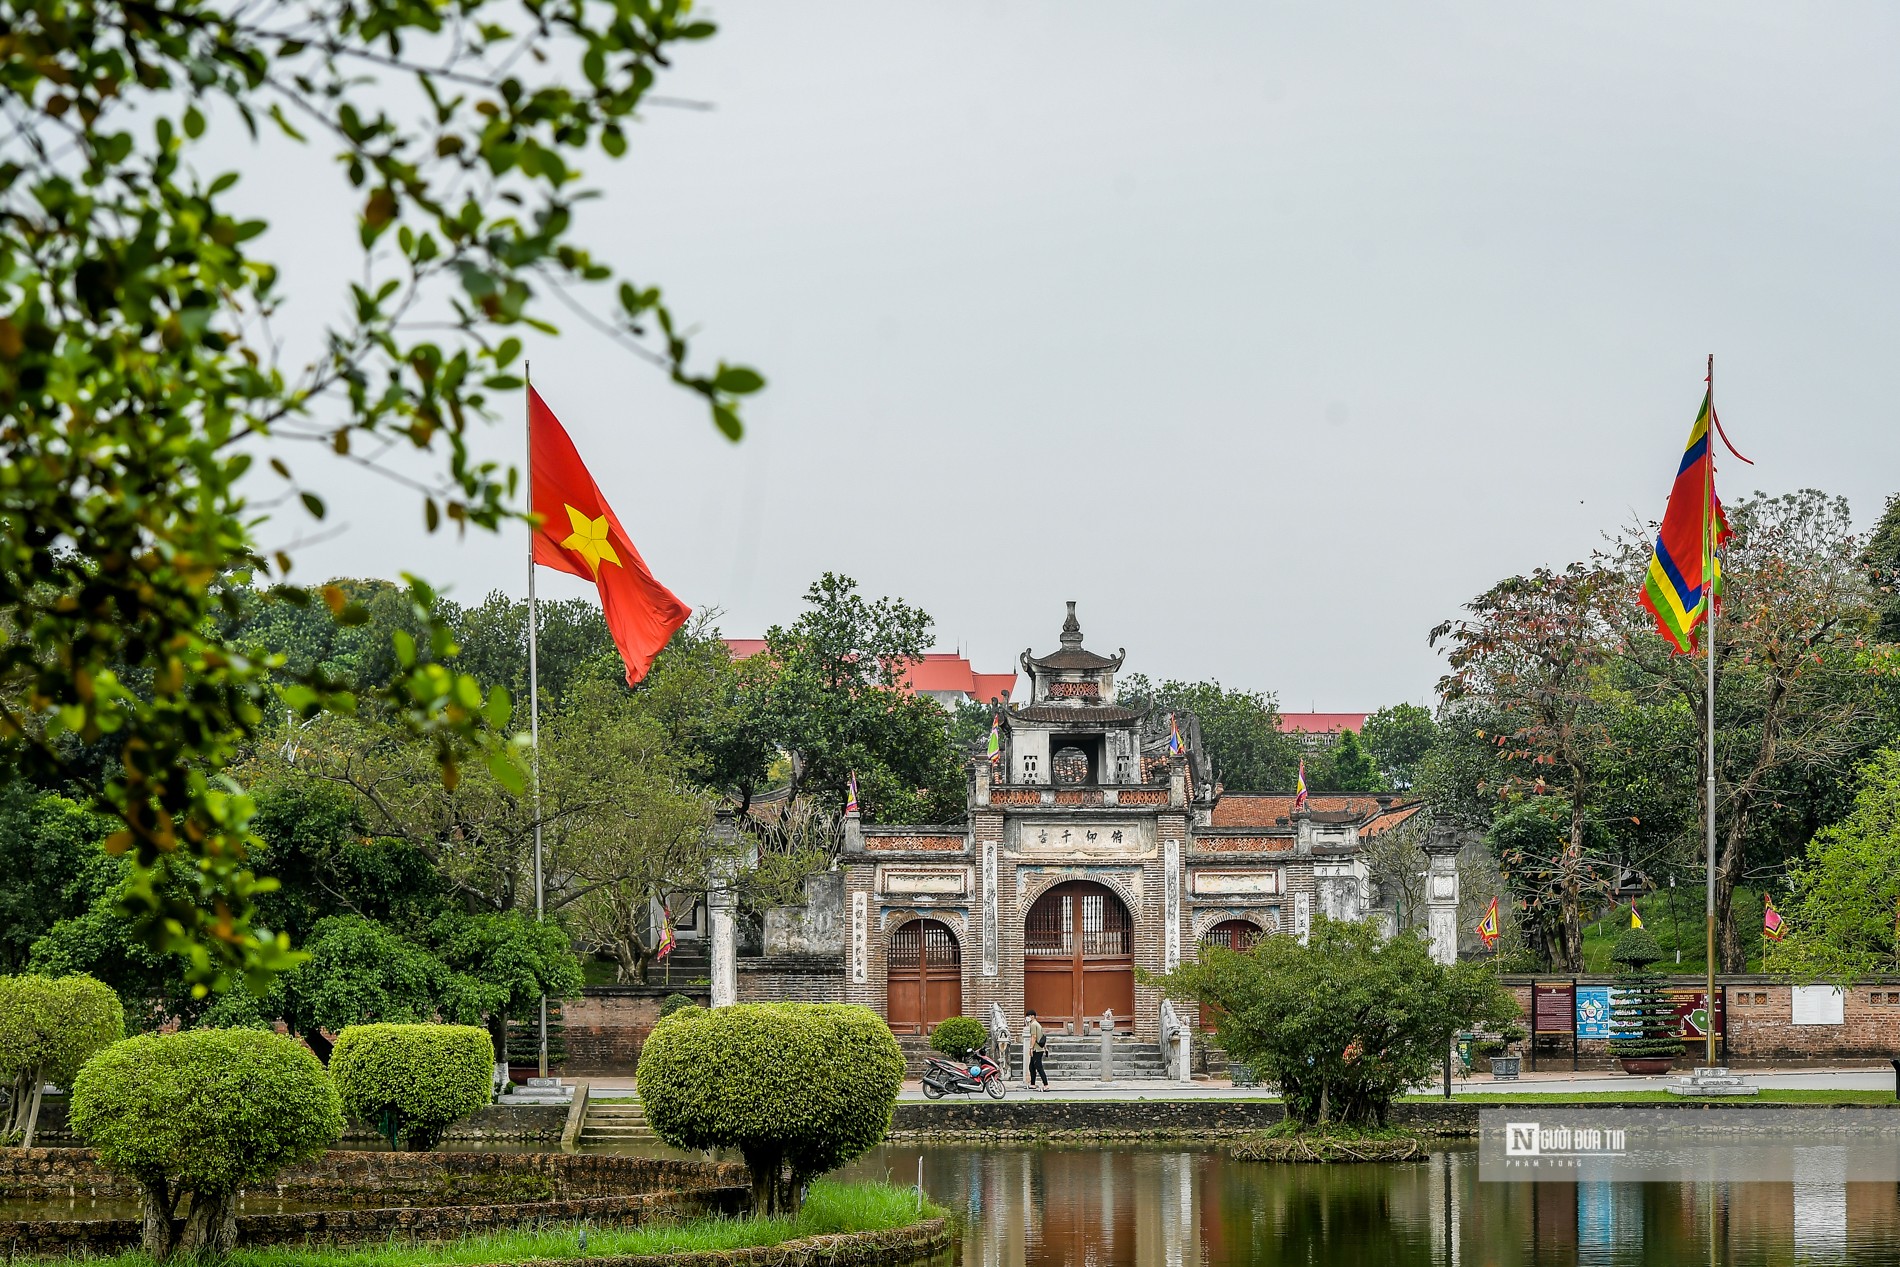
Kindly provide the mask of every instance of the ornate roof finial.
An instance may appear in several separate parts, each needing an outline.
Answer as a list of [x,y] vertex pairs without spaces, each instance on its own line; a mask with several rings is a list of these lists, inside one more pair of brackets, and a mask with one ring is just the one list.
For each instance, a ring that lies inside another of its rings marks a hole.
[[1070,599],[1067,603],[1067,615],[1061,630],[1060,643],[1064,648],[1079,648],[1082,644],[1082,633],[1076,615],[1076,601]]

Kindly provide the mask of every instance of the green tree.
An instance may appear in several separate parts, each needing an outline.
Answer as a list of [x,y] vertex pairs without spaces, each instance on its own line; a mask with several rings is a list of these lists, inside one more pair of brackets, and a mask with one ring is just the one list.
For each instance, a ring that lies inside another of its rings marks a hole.
[[[1733,902],[1735,887],[1748,871],[1783,867],[1823,819],[1795,799],[1809,790],[1828,805],[1830,785],[1839,785],[1892,734],[1892,681],[1868,670],[1864,649],[1877,617],[1847,505],[1813,490],[1778,497],[1754,496],[1727,508],[1733,537],[1725,549],[1723,603],[1716,636],[1717,817],[1718,851],[1715,881],[1720,969],[1743,971],[1748,953]],[[1631,600],[1650,553],[1646,537],[1630,533],[1615,556],[1621,602],[1606,604],[1624,669],[1643,704],[1678,708],[1699,725],[1673,730],[1678,747],[1653,756],[1700,772],[1706,683],[1704,657],[1679,655],[1655,632],[1652,619]]]
[[1417,781],[1420,767],[1437,740],[1438,728],[1429,710],[1408,702],[1379,709],[1367,718],[1358,736],[1390,787],[1409,790]]
[[884,1139],[903,1076],[904,1058],[887,1025],[869,1009],[852,1005],[780,1003],[680,1010],[655,1027],[641,1052],[637,1078],[648,1122],[663,1140],[682,1149],[731,1148],[741,1153],[751,1174],[754,1213],[761,1216],[796,1215],[808,1181],[857,1158]]
[[1612,1035],[1607,1045],[1611,1056],[1626,1060],[1672,1059],[1685,1049],[1677,1029],[1674,1000],[1666,993],[1664,976],[1652,968],[1664,956],[1653,934],[1644,928],[1632,927],[1622,932],[1612,952],[1612,962],[1618,966],[1617,985],[1611,1017]]
[[0,786],[0,972],[17,970],[26,964],[33,943],[61,919],[82,913],[85,903],[74,889],[73,881],[111,830],[109,822],[70,799],[17,782]]
[[864,815],[874,822],[939,822],[960,820],[965,808],[965,778],[950,738],[948,716],[934,700],[905,693],[897,684],[904,667],[924,654],[930,643],[931,618],[897,598],[864,599],[852,579],[827,572],[806,591],[806,609],[792,625],[767,630],[767,651],[747,662],[762,662],[746,682],[748,698],[742,707],[776,746],[792,754],[792,793],[826,796],[844,803],[848,778],[856,773]]
[[1153,683],[1144,674],[1128,673],[1116,681],[1117,700],[1126,706],[1144,709],[1157,716],[1171,713],[1193,716],[1198,721],[1203,745],[1214,766],[1215,776],[1228,791],[1283,791],[1293,786],[1300,757],[1298,742],[1281,730],[1278,704],[1271,694],[1225,687],[1216,681],[1191,683],[1173,680]]
[[1841,821],[1818,832],[1807,847],[1806,856],[1791,868],[1788,879],[1791,896],[1783,913],[1790,931],[1783,941],[1767,943],[1765,965],[1769,970],[1790,972],[1807,979],[1825,978],[1846,985],[1871,975],[1900,971],[1900,925],[1896,925],[1896,911],[1900,911],[1900,749],[1881,750],[1858,771],[1858,790],[1851,812]]
[[20,1139],[22,1147],[32,1149],[45,1082],[69,1088],[80,1068],[97,1052],[124,1037],[124,1013],[116,995],[104,983],[84,975],[53,977],[31,975],[0,977],[0,1083],[8,1084],[11,1092],[5,1116],[0,1116],[0,1140]]
[[[520,386],[521,332],[550,332],[551,305],[589,306],[570,289],[614,280],[574,235],[580,157],[625,153],[628,127],[675,49],[714,33],[682,0],[552,9],[502,0],[470,0],[451,9],[381,0],[295,11],[193,1],[64,0],[12,9],[0,77],[13,136],[0,197],[0,410],[9,434],[0,498],[0,607],[13,633],[0,664],[0,756],[46,787],[61,783],[121,822],[112,845],[135,860],[127,903],[152,945],[180,950],[196,983],[221,989],[241,974],[260,980],[295,961],[286,943],[259,935],[252,909],[263,889],[249,858],[251,802],[220,777],[270,711],[272,668],[216,632],[242,610],[241,588],[289,573],[290,551],[266,549],[258,531],[270,502],[292,498],[317,519],[325,506],[307,486],[308,454],[323,453],[415,488],[424,526],[495,529],[508,517],[515,476],[475,456],[471,432]],[[361,267],[332,267],[338,290],[320,306],[336,313],[302,371],[286,371],[272,320],[283,304],[277,267],[257,252],[269,226],[237,211],[238,171],[206,171],[201,145],[237,123],[298,143],[314,132],[354,191]],[[447,781],[473,760],[506,761],[505,706],[441,663],[453,635],[430,613],[426,655],[397,648],[395,680],[377,695],[401,723],[433,740]],[[739,438],[738,399],[764,383],[745,367],[691,368],[687,338],[653,285],[621,282],[614,317],[587,316],[705,402],[721,432]],[[287,706],[305,716],[360,702],[314,671],[296,675]],[[336,586],[321,595],[345,625],[369,615]],[[69,738],[112,748],[107,770],[75,760]]]
[[1888,497],[1881,518],[1868,539],[1860,559],[1869,584],[1875,589],[1878,617],[1873,636],[1886,643],[1900,642],[1900,493]]
[[1380,792],[1388,789],[1388,784],[1372,754],[1362,745],[1354,732],[1348,729],[1340,733],[1312,781],[1316,789],[1335,792]]
[[[106,1167],[136,1179],[143,1186],[142,1252],[153,1262],[165,1262],[174,1254],[217,1255],[234,1248],[238,1191],[263,1185],[284,1166],[319,1155],[339,1138],[345,1122],[336,1090],[318,1060],[296,1039],[257,1030],[225,1029],[143,1035],[117,1043],[89,1061],[74,1080],[70,1113],[73,1130]],[[188,1195],[182,1227],[173,1215]]]
[[1369,922],[1332,921],[1321,915],[1314,918],[1307,946],[1284,934],[1264,936],[1247,953],[1204,947],[1201,959],[1159,980],[1169,995],[1215,1009],[1217,1039],[1224,1051],[1279,1087],[1288,1118],[1302,1125],[1384,1126],[1392,1102],[1437,1070],[1453,1033],[1459,1029],[1500,1027],[1519,1016],[1517,1005],[1488,966],[1468,963],[1447,967],[1432,960],[1425,942],[1414,934],[1385,937]]
[[392,1148],[423,1152],[435,1147],[450,1126],[489,1103],[497,1055],[488,1033],[476,1027],[436,1024],[373,1024],[348,1027],[338,1035],[328,1069],[346,1110],[387,1137]]

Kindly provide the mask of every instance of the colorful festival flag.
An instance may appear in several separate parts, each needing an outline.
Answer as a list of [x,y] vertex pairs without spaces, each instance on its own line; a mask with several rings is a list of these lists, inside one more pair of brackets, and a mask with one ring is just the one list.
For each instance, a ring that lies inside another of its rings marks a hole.
[[1787,928],[1786,921],[1773,905],[1772,898],[1764,893],[1764,916],[1763,935],[1766,939],[1776,941],[1782,940],[1786,936]]
[[662,906],[663,928],[661,937],[655,953],[655,959],[662,959],[672,952],[677,944],[669,908],[664,903]]
[[1722,584],[1721,548],[1731,535],[1725,514],[1714,487],[1713,437],[1720,436],[1732,454],[1748,463],[1729,443],[1713,408],[1711,385],[1696,418],[1671,491],[1644,582],[1641,601],[1656,619],[1658,630],[1683,655],[1696,649],[1696,631],[1707,615],[1711,600],[1719,605]]
[[535,563],[588,579],[597,585],[606,624],[625,665],[629,685],[642,680],[655,657],[692,611],[655,579],[602,494],[560,422],[533,388],[529,388],[529,447],[531,474],[531,508],[538,521],[533,531],[532,554]]
[[1299,759],[1299,764],[1296,776],[1296,786],[1293,809],[1298,810],[1305,808],[1308,800],[1308,789],[1304,774],[1304,760],[1303,756]]
[[1001,752],[1000,729],[1000,715],[993,712],[992,725],[987,744],[987,758],[993,766],[1000,761]]
[[1635,900],[1632,899],[1630,915],[1631,922],[1630,927],[1634,929],[1640,929],[1644,927]]
[[1484,916],[1474,928],[1487,950],[1493,948],[1499,937],[1499,899],[1494,896],[1490,903]]
[[860,812],[858,793],[858,787],[854,770],[848,774],[848,794],[845,809],[846,814],[856,814]]
[[1175,715],[1170,713],[1170,735],[1168,749],[1169,755],[1180,755],[1186,750]]

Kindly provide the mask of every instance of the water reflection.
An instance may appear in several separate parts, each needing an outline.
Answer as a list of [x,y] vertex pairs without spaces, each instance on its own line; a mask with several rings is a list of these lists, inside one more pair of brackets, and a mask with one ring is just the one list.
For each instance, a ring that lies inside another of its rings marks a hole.
[[912,1182],[921,1156],[925,1188],[937,1201],[968,1212],[968,1227],[958,1254],[963,1267],[1278,1265],[1402,1264],[1411,1267],[1537,1267],[1726,1264],[1767,1267],[1793,1263],[1891,1263],[1900,1260],[1900,1184],[1851,1182],[1839,1151],[1812,1148],[1796,1159],[1796,1182],[1773,1184],[1479,1183],[1476,1151],[1460,1147],[1405,1165],[1286,1166],[1231,1162],[1220,1148],[1120,1147],[883,1147],[851,1172]]

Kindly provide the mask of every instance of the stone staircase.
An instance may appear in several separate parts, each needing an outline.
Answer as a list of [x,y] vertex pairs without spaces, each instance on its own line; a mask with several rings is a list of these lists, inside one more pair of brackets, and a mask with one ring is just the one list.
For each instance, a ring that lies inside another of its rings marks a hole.
[[532,1077],[508,1094],[498,1098],[498,1103],[516,1106],[543,1105],[569,1105],[574,1098],[575,1088],[559,1078]]
[[584,1108],[584,1115],[578,1139],[581,1146],[652,1141],[657,1138],[646,1122],[642,1105],[637,1098],[629,1100],[597,1100],[590,1097]]
[[[1045,1056],[1045,1068],[1052,1082],[1101,1081],[1101,1041],[1099,1036],[1064,1036],[1051,1034]],[[1119,1036],[1113,1040],[1111,1052],[1112,1078],[1117,1081],[1166,1080],[1166,1069],[1157,1044]],[[1015,1060],[1021,1061],[1019,1050]]]

